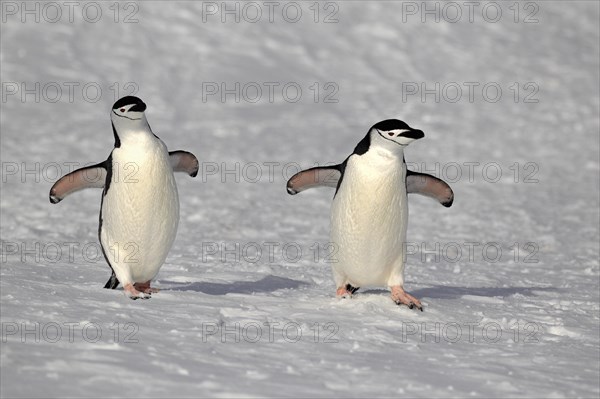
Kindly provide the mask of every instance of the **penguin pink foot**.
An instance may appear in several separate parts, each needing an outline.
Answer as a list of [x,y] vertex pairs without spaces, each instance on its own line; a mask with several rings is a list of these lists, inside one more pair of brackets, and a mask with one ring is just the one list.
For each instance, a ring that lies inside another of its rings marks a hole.
[[147,294],[157,293],[161,290],[157,288],[153,288],[150,286],[151,282],[152,281],[146,281],[148,282],[140,283],[136,283],[134,284],[134,288],[138,290]]
[[354,287],[350,284],[346,284],[345,286],[337,288],[336,293],[336,297],[339,298],[351,298],[354,293],[360,288],[358,287]]
[[151,298],[151,295],[144,292],[139,291],[130,283],[124,285],[124,291],[127,296],[131,299],[133,300],[140,299],[147,299]]
[[423,308],[421,303],[418,299],[404,291],[403,286],[393,286],[392,289],[391,297],[397,305],[403,304],[407,306],[411,309],[415,307],[423,312]]

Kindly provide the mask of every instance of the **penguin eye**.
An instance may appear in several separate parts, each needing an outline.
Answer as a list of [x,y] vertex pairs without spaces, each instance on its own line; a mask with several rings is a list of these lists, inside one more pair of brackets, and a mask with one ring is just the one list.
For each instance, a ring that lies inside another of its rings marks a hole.
[[125,110],[126,109],[122,108],[121,107],[120,112],[125,112]]

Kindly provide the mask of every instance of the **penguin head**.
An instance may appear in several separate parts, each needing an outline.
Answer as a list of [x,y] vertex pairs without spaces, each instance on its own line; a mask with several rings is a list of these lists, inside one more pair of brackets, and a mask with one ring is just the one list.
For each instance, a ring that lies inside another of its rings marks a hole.
[[400,120],[394,119],[389,119],[379,122],[372,126],[369,132],[371,143],[388,149],[392,151],[402,149],[414,141],[424,137],[424,133],[420,130],[411,128],[408,124]]
[[111,120],[113,124],[118,130],[125,129],[130,129],[138,127],[144,127],[148,124],[145,115],[146,105],[140,98],[133,96],[127,96],[122,98],[115,102],[111,111]]
[[362,155],[369,151],[371,147],[384,150],[386,153],[391,154],[399,155],[403,154],[403,149],[413,141],[424,137],[424,133],[420,130],[412,128],[402,121],[395,119],[387,119],[379,122],[371,127],[366,135],[357,145],[354,150],[353,154]]

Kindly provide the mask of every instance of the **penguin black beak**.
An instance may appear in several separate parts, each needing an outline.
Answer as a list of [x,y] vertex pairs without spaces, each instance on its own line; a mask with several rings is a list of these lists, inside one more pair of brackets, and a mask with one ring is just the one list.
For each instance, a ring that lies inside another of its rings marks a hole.
[[417,129],[414,129],[407,132],[402,133],[401,136],[404,137],[410,138],[415,140],[423,138],[425,136],[423,132],[422,131]]

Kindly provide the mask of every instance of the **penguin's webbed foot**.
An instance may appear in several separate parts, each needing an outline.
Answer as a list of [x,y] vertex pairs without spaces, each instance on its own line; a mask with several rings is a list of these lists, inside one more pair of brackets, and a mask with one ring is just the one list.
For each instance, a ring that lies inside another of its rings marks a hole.
[[149,294],[156,293],[160,291],[160,289],[150,287],[151,280],[146,282],[142,283],[134,283],[134,285],[135,289],[144,293]]
[[359,289],[354,287],[349,284],[344,285],[346,286],[339,287],[337,288],[336,293],[336,297],[342,299],[348,299],[352,298],[353,293],[357,291]]
[[133,300],[142,299],[147,299],[151,298],[151,294],[140,291],[139,291],[130,283],[125,285],[124,286],[124,291],[127,296],[131,299]]
[[403,287],[399,286],[393,286],[391,296],[393,301],[398,305],[406,305],[411,309],[416,308],[423,311],[423,307],[421,303],[418,299],[404,291]]

